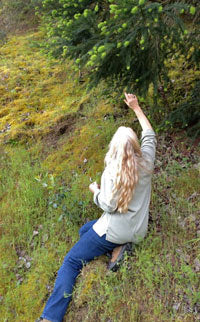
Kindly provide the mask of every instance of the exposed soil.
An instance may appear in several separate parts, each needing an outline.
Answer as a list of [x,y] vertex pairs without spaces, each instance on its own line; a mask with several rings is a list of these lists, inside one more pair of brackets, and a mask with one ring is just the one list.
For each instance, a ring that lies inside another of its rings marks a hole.
[[58,148],[59,144],[58,141],[64,136],[68,136],[73,130],[77,121],[77,113],[73,113],[75,114],[69,114],[60,118],[60,119],[55,125],[51,126],[50,126],[48,134],[44,136],[42,141],[43,141],[44,146],[48,148]]

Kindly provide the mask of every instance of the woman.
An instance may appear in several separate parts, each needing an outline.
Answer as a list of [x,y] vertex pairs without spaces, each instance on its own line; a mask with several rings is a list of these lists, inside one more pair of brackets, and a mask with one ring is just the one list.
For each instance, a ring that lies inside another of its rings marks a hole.
[[140,148],[137,136],[131,128],[121,127],[115,133],[110,143],[108,151],[105,158],[105,169],[101,178],[101,187],[95,182],[89,185],[89,189],[93,193],[95,204],[101,208],[104,212],[102,216],[97,220],[86,223],[79,231],[80,239],[72,248],[66,256],[62,265],[58,272],[57,278],[53,292],[46,305],[40,320],[44,322],[61,322],[69,304],[73,288],[76,278],[80,272],[84,264],[88,263],[96,257],[113,251],[113,256],[109,265],[109,269],[114,269],[130,242],[137,243],[145,237],[147,231],[151,188],[151,178],[154,164],[156,143],[155,134],[150,123],[139,106],[138,101],[135,95],[125,93],[125,102],[135,113],[143,130],[142,135],[142,143]]

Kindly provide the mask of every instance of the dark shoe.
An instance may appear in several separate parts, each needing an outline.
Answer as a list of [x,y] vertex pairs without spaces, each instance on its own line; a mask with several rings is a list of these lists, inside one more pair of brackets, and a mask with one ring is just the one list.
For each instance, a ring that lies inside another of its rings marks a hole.
[[119,246],[114,249],[112,254],[112,258],[109,263],[108,265],[108,269],[114,271],[112,272],[116,272],[119,268],[122,261],[123,261],[125,252],[129,254],[131,254],[132,248],[132,243],[126,243],[126,244]]

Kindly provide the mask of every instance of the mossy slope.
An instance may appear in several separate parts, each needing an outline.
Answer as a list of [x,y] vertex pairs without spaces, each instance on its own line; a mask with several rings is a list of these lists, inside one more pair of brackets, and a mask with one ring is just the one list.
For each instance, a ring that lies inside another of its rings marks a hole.
[[[133,115],[128,111],[106,99],[103,95],[103,84],[89,93],[86,91],[87,80],[83,83],[79,82],[78,74],[74,73],[72,63],[61,63],[47,59],[36,45],[42,36],[41,32],[13,37],[0,50],[1,59],[0,68],[0,131],[1,144],[0,169],[0,196],[1,200],[0,223],[1,240],[0,245],[0,299],[1,303],[0,314],[2,321],[34,321],[40,314],[54,283],[56,273],[66,253],[77,240],[80,225],[99,216],[102,212],[94,206],[88,187],[90,180],[99,180],[103,166],[103,159],[110,139],[119,125],[132,126]],[[200,227],[198,212],[199,179],[198,174],[198,149],[185,137],[185,133],[180,133],[178,137],[162,135],[158,136],[158,147],[151,206],[151,222],[149,234],[143,243],[136,247],[133,257],[126,259],[120,271],[116,274],[106,271],[107,258],[103,257],[85,267],[78,281],[72,303],[65,321],[194,321],[198,321],[198,282],[197,275],[200,269],[198,244]]]

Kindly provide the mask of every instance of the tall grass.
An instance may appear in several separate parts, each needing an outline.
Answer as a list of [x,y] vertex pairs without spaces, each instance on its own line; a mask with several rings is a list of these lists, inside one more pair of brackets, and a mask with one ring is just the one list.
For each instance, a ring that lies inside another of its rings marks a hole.
[[[196,199],[190,199],[191,195],[195,196],[199,189],[198,170],[193,168],[185,169],[177,167],[172,163],[171,167],[154,177],[154,190],[152,198],[152,220],[147,237],[141,244],[134,246],[132,256],[126,257],[120,270],[116,274],[106,271],[105,258],[94,265],[86,265],[77,285],[74,298],[70,311],[66,317],[66,322],[74,319],[78,321],[128,321],[132,322],[139,321],[143,322],[156,321],[198,321],[199,302],[200,298],[198,277],[200,253],[198,248],[199,240],[196,233],[199,223],[197,215],[199,204]],[[84,313],[84,318],[80,319],[80,312]],[[161,191],[164,197],[158,196]],[[166,175],[168,184],[166,188]]]
[[[71,244],[71,240],[76,238],[78,228],[75,224],[77,218],[70,217],[67,224],[63,225],[66,219],[62,214],[65,209],[64,204],[64,200],[70,197],[68,191],[58,185],[52,175],[48,174],[41,165],[40,161],[36,159],[25,149],[21,147],[1,151],[1,156],[0,171],[1,175],[0,190],[1,201],[0,210],[1,233],[0,246],[0,273],[1,277],[0,286],[1,299],[3,303],[0,310],[1,316],[10,321],[28,321],[42,306],[41,302],[45,293],[46,287],[52,275],[58,269],[63,257]],[[76,211],[82,210],[81,205],[77,206]],[[67,204],[72,203],[69,199]]]
[[2,227],[4,235],[6,235],[7,241],[9,236],[10,246],[15,247],[19,246],[29,248],[31,242],[33,230],[36,229],[36,225],[44,223],[46,218],[46,201],[45,190],[40,183],[36,180],[37,176],[43,174],[38,160],[31,161],[30,157],[24,149],[16,148],[16,150],[1,154],[1,177],[0,192],[2,197],[0,218],[2,222]]
[[[152,204],[153,214],[148,236],[142,243],[134,247],[132,257],[126,257],[118,273],[108,272],[106,268],[107,259],[104,257],[87,265],[78,280],[74,294],[73,301],[66,317],[66,321],[125,321],[161,321],[197,321],[198,315],[197,311],[199,298],[197,261],[199,257],[198,240],[196,233],[198,203],[195,198],[199,185],[198,170],[193,167],[181,168],[172,163],[167,169],[161,172],[154,179],[154,189],[152,197]],[[64,256],[78,238],[78,229],[85,221],[95,217],[95,209],[87,211],[90,200],[81,201],[77,196],[81,191],[81,179],[84,185],[84,173],[79,175],[77,180],[73,178],[69,185],[62,186],[63,178],[53,177],[36,157],[22,147],[1,151],[1,210],[0,214],[1,226],[0,254],[1,258],[0,271],[1,275],[0,290],[2,305],[0,311],[3,321],[33,321],[39,315],[46,300],[54,284],[55,274],[61,263]],[[168,189],[166,185],[166,175],[168,179]]]

